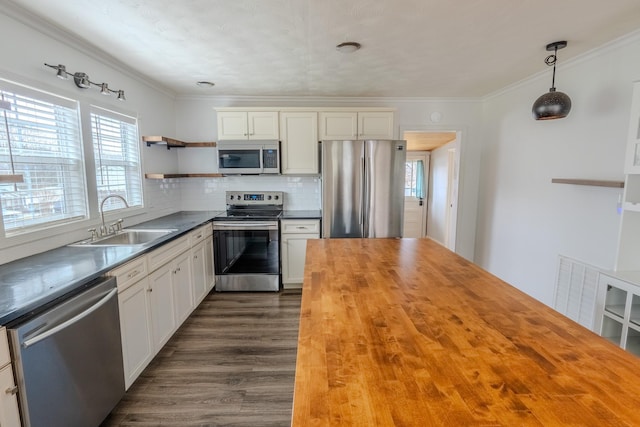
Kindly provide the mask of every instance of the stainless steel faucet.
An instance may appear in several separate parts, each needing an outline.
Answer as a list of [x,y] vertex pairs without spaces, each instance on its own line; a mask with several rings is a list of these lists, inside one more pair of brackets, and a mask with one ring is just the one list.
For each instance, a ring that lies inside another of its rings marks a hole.
[[[105,224],[104,213],[104,202],[110,198],[117,198],[121,200],[125,204],[126,208],[130,208],[129,207],[128,203],[125,198],[119,195],[115,194],[111,194],[103,198],[100,204],[101,223],[100,232],[100,236],[104,236],[108,234],[108,230]],[[122,221],[120,218],[116,223],[118,228],[121,228]],[[118,230],[114,229],[114,232]]]

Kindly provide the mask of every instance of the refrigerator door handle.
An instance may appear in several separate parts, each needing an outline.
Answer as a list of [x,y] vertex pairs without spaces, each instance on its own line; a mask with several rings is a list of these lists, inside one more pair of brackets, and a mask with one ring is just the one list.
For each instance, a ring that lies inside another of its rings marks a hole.
[[[371,181],[372,177],[371,170],[371,162],[366,160],[368,160],[366,154],[363,160],[364,166],[364,172],[363,181],[364,185],[363,190],[363,203],[362,207],[363,221],[363,231],[362,236],[365,238],[369,238],[369,229],[371,217],[370,206],[371,208]],[[365,153],[370,152],[370,147],[365,146]]]
[[[360,191],[359,194],[359,201],[358,201],[360,208],[359,222],[360,228],[362,232],[364,238],[364,224],[365,214],[364,195],[364,191]],[[366,178],[365,171],[365,159],[363,154],[360,160],[360,172],[361,182],[364,183]]]

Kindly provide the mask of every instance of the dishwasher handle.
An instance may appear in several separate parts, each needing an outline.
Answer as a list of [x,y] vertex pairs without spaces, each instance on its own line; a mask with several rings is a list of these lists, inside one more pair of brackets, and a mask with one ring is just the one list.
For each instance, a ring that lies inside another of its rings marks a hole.
[[41,334],[35,336],[23,342],[21,346],[25,349],[49,337],[74,324],[80,321],[107,303],[117,292],[117,288],[114,288],[95,304],[86,310]]

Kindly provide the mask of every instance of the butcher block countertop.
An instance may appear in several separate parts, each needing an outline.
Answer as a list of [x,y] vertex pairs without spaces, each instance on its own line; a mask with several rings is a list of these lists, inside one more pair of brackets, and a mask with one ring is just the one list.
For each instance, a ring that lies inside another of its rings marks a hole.
[[628,353],[429,239],[324,239],[308,241],[302,300],[292,422],[295,427],[330,426],[640,426],[640,359]]

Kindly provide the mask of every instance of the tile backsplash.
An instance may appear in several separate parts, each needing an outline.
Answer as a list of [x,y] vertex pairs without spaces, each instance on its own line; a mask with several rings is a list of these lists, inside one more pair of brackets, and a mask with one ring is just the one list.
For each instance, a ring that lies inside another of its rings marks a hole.
[[319,177],[295,176],[286,176],[282,175],[276,176],[262,175],[258,176],[230,176],[219,178],[192,178],[180,180],[181,210],[226,210],[225,192],[234,190],[245,191],[281,191],[285,193],[284,202],[284,208],[288,210],[310,210],[321,209],[321,181]]

